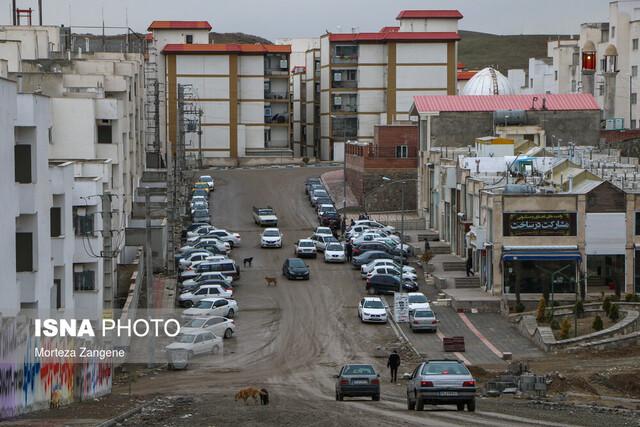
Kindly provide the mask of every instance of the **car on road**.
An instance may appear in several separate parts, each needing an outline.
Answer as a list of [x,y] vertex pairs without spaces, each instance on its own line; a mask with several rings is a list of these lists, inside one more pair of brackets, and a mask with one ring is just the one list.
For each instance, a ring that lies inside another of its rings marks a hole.
[[332,242],[325,246],[324,254],[324,258],[325,262],[329,263],[334,262],[344,263],[346,261],[346,257],[344,247],[341,243],[337,242]]
[[223,229],[215,229],[206,234],[208,236],[212,236],[217,237],[224,242],[228,242],[231,248],[239,246],[241,243],[241,238],[239,233],[233,233]]
[[349,364],[342,367],[339,373],[333,377],[336,379],[335,386],[335,395],[336,401],[342,401],[344,397],[370,397],[375,401],[380,400],[380,376],[376,372],[372,365],[360,364]]
[[407,281],[400,282],[400,278],[396,275],[383,274],[379,274],[367,279],[365,287],[366,290],[370,295],[375,294],[399,292],[411,292],[415,291],[419,288],[415,282]]
[[[400,268],[400,264],[391,259],[375,259],[369,263],[361,266],[361,275],[363,279],[366,279],[368,273],[376,267],[381,266],[386,266],[395,267],[396,269]],[[403,272],[411,273],[417,276],[415,268],[408,266],[402,266]]]
[[196,304],[204,298],[212,297],[233,298],[233,289],[226,288],[220,285],[203,285],[193,292],[187,292],[183,293],[178,296],[178,302],[181,307],[189,308]]
[[215,181],[212,176],[206,175],[204,175],[199,177],[199,181],[207,184],[211,192],[215,190]]
[[437,332],[438,321],[434,313],[431,309],[419,308],[420,309],[410,310],[409,315],[409,326],[412,331],[426,330],[432,332]]
[[395,228],[394,227],[385,225],[380,223],[376,221],[370,220],[364,219],[366,220],[357,220],[355,221],[355,225],[363,225],[367,226],[371,229],[381,229],[391,233],[395,232]]
[[234,320],[219,316],[213,316],[211,317],[194,318],[186,321],[182,324],[180,329],[182,333],[190,333],[198,329],[204,329],[209,331],[220,337],[227,339],[231,338],[235,332],[235,324]]
[[203,271],[192,278],[182,281],[181,287],[188,287],[193,285],[193,284],[201,282],[205,280],[211,280],[213,279],[217,280],[221,280],[228,284],[232,284],[233,278],[225,275],[221,272],[217,271]]
[[298,258],[308,257],[317,258],[317,250],[315,244],[315,242],[309,239],[300,239],[294,246],[294,253]]
[[387,323],[387,317],[386,306],[380,297],[363,297],[358,304],[358,316],[362,322],[378,322]]
[[182,317],[186,319],[202,317],[219,316],[230,318],[233,318],[238,311],[238,306],[236,300],[216,297],[210,297],[202,300],[193,307],[186,310],[182,313]]
[[408,294],[408,303],[410,311],[420,309],[430,309],[429,299],[421,292],[412,292]]
[[183,359],[176,354],[184,353],[185,357],[182,361],[185,368],[190,359],[194,356],[202,354],[218,354],[222,349],[222,339],[212,333],[211,331],[194,329],[191,333],[180,333],[176,338],[174,342],[166,346],[165,349],[169,364],[169,369],[174,369],[176,364],[176,358]]
[[367,264],[377,259],[388,259],[399,262],[400,258],[392,255],[386,252],[380,251],[368,251],[358,256],[354,256],[352,260],[352,265],[357,268],[361,267],[362,265]]
[[208,222],[210,221],[210,217],[209,212],[208,210],[196,210],[192,216],[192,221],[195,222]]
[[425,404],[434,405],[442,405],[449,404],[457,406],[458,411],[463,411],[466,404],[467,411],[474,412],[475,408],[476,382],[464,363],[458,360],[446,360],[430,360],[420,363],[414,370],[412,374],[406,374],[407,384],[407,406],[409,410],[423,411]]
[[278,219],[273,208],[270,206],[260,208],[253,206],[253,215],[254,221],[257,225],[264,226],[276,227],[278,223]]
[[[372,270],[368,272],[366,278],[369,278],[375,275],[380,274],[386,274],[400,276],[400,270],[395,266],[375,266]],[[416,281],[418,277],[414,274],[409,272],[402,271],[402,276],[403,280],[412,281]]]
[[305,264],[303,260],[299,258],[289,258],[284,261],[282,269],[283,275],[289,279],[296,279],[309,280],[310,274],[309,267]]
[[319,198],[323,197],[327,198],[331,198],[326,190],[321,188],[322,189],[316,189],[314,190],[310,199],[311,205],[315,207]]
[[314,234],[308,239],[313,240],[318,251],[322,252],[325,250],[326,246],[332,243],[338,243],[338,240],[332,235],[320,235]]
[[261,248],[270,248],[268,247],[282,248],[283,242],[283,235],[278,228],[266,228],[263,232],[261,236],[261,240],[260,244]]

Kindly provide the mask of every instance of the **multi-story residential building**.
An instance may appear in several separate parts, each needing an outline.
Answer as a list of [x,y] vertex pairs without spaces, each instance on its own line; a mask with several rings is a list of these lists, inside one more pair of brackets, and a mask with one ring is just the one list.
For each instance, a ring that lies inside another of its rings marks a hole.
[[306,116],[307,112],[306,107],[306,84],[305,80],[306,74],[306,70],[304,66],[296,66],[292,68],[291,81],[291,89],[290,87],[292,102],[292,119],[291,136],[292,140],[294,157],[308,156],[306,144]]
[[311,156],[319,158],[320,154],[320,102],[321,98],[320,77],[321,66],[320,61],[320,48],[314,48],[306,52],[306,60],[304,80],[305,82],[305,103],[304,107],[306,111],[305,116],[306,150],[307,156]]
[[455,95],[457,90],[456,79],[458,28],[458,21],[463,16],[456,10],[407,10],[398,14],[399,27],[384,27],[379,32],[338,34],[329,33],[321,37],[321,122],[320,126],[321,156],[322,160],[335,159],[342,160],[344,142],[348,140],[371,142],[375,125],[407,120],[413,96],[430,94]]
[[291,47],[287,45],[233,44],[209,44],[208,39],[209,24],[200,22],[179,22],[155,21],[148,29],[152,31],[154,49],[163,55],[158,58],[158,74],[166,77],[166,129],[167,141],[172,142],[177,134],[177,106],[179,86],[187,87],[190,94],[189,101],[202,111],[202,143],[200,148],[195,134],[187,135],[186,146],[187,153],[202,152],[205,160],[215,158],[234,158],[278,152],[291,154],[290,127],[291,101],[289,91],[289,71]]

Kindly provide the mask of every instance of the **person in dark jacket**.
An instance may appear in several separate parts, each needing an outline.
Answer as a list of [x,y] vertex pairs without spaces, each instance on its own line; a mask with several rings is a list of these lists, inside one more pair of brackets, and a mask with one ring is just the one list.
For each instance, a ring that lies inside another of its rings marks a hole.
[[398,369],[401,363],[400,357],[396,350],[393,350],[388,359],[387,366],[390,370],[391,378],[391,382],[397,382],[397,375]]
[[426,239],[425,238],[424,245],[424,252],[425,254],[429,252],[430,250],[430,245],[428,240]]
[[352,246],[350,242],[347,242],[345,245],[345,254],[347,262],[351,262],[352,260]]
[[473,274],[472,271],[472,259],[471,254],[469,254],[466,261],[466,276],[469,277]]

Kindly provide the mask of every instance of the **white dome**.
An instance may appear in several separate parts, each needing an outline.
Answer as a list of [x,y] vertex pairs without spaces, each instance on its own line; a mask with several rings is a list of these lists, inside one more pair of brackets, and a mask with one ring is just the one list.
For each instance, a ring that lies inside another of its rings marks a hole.
[[508,79],[498,71],[492,68],[488,67],[475,74],[466,84],[460,94],[461,95],[515,95],[515,92]]

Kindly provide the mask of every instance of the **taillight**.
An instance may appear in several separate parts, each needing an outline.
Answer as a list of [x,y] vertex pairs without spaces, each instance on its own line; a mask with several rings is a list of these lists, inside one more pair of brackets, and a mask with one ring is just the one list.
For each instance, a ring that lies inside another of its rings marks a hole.
[[475,387],[476,383],[473,379],[472,381],[464,381],[463,383],[463,387]]
[[430,381],[421,381],[420,384],[421,387],[433,387],[433,383]]
[[414,320],[413,323],[414,324],[418,324],[421,323],[417,320]]
[[342,385],[346,385],[350,382],[349,381],[345,379],[341,379],[343,380],[340,380],[340,384]]
[[380,383],[379,379],[372,379],[371,382],[371,384],[375,384],[376,385],[380,384]]
[[432,321],[432,324],[437,324],[438,322],[439,321],[436,320]]

